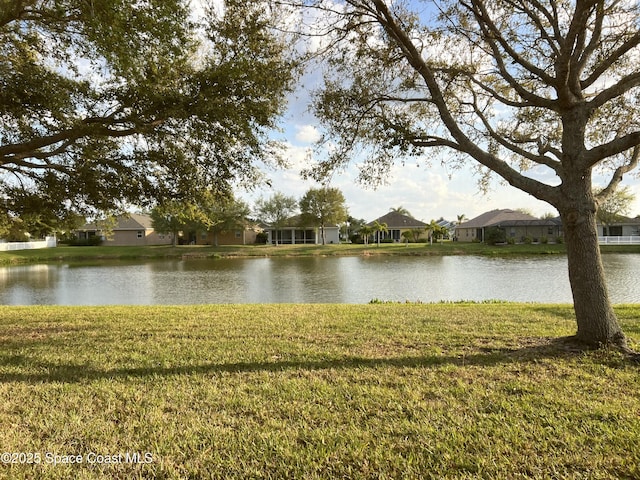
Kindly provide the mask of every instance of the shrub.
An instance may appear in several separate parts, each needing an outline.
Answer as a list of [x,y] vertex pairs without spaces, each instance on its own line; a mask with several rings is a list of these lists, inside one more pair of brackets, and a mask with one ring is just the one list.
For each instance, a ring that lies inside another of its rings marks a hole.
[[492,227],[487,229],[485,236],[485,242],[490,245],[494,245],[498,243],[502,243],[506,242],[506,235],[505,231],[497,227]]
[[75,238],[71,239],[66,243],[70,246],[97,246],[102,245],[103,241],[102,237],[96,235],[90,237],[87,239],[81,239]]

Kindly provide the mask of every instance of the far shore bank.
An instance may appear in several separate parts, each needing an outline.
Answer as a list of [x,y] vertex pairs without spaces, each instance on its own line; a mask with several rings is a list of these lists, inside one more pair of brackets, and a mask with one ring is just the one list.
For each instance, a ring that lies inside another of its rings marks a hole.
[[[444,242],[431,244],[420,243],[367,245],[357,244],[307,245],[262,245],[212,246],[62,246],[46,249],[0,252],[0,265],[11,265],[41,263],[84,261],[148,260],[178,258],[214,258],[296,256],[365,256],[369,255],[410,256],[476,255],[485,256],[563,255],[567,252],[564,244],[489,245],[476,243]],[[601,246],[602,253],[640,253],[640,245]]]

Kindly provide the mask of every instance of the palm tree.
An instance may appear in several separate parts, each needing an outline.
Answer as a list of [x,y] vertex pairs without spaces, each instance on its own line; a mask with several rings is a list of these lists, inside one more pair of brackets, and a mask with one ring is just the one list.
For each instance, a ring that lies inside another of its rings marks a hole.
[[433,237],[435,237],[436,241],[443,236],[446,231],[446,229],[442,226],[438,224],[435,220],[432,220],[427,228],[431,233],[430,238],[430,243],[434,242],[433,241]]
[[360,235],[363,237],[364,243],[366,245],[368,245],[369,236],[374,232],[374,228],[370,226],[366,225],[363,225],[359,230]]
[[412,216],[408,210],[402,206],[398,206],[400,207],[394,207],[390,208],[390,212],[393,212],[412,217]]
[[374,222],[373,229],[376,233],[377,243],[378,247],[380,244],[380,239],[381,233],[389,231],[388,230],[388,225],[385,223],[380,224],[377,220],[375,221]]
[[404,230],[401,235],[404,239],[406,247],[409,243],[411,240],[415,241],[414,231],[413,230],[409,231],[410,230]]

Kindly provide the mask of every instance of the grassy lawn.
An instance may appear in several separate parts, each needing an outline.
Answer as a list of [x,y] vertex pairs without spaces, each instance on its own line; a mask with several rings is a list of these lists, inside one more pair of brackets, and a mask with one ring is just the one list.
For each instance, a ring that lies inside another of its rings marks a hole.
[[[451,242],[437,245],[417,244],[395,244],[367,245],[348,244],[332,245],[295,245],[279,246],[257,245],[212,247],[208,246],[130,246],[121,246],[73,247],[65,246],[49,249],[27,250],[11,252],[0,252],[0,265],[65,261],[151,259],[190,257],[279,256],[340,255],[492,255],[564,253],[564,245],[524,245],[493,247],[480,244],[462,244]],[[640,246],[636,249],[640,253]]]
[[[0,307],[0,444],[4,452],[36,452],[42,463],[35,465],[5,464],[0,467],[0,479],[185,478],[303,478],[307,479],[414,478],[486,479],[545,478],[597,479],[640,478],[640,367],[612,351],[572,352],[553,339],[574,333],[573,311],[569,305],[507,304],[386,304],[378,305],[255,305],[152,307]],[[616,306],[633,348],[640,349],[640,306]],[[70,461],[73,454],[81,464],[48,463]]]

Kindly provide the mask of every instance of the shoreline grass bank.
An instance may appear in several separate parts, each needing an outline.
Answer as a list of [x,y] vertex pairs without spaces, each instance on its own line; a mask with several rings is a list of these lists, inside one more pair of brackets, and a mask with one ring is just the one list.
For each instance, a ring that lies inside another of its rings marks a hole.
[[[262,245],[220,246],[95,246],[79,247],[61,246],[49,249],[28,250],[0,252],[0,265],[8,265],[58,262],[91,261],[110,261],[145,260],[179,258],[222,258],[245,257],[302,256],[359,256],[363,255],[414,256],[474,255],[493,256],[562,255],[567,252],[563,244],[504,245],[494,246],[476,243],[445,242],[433,244],[394,244],[368,245],[350,244],[328,245],[282,245],[278,246]],[[618,246],[602,246],[600,250],[604,253],[640,253],[640,245],[622,245]]]
[[[360,479],[387,478],[511,479],[516,478],[611,479],[640,477],[640,368],[614,351],[571,352],[553,339],[574,333],[575,323],[571,305],[509,304],[386,304],[378,305],[221,305],[138,307],[0,307],[0,444],[5,452],[38,453],[39,464],[2,463],[0,479],[251,478]],[[634,349],[640,348],[640,305],[616,305],[616,311]]]

